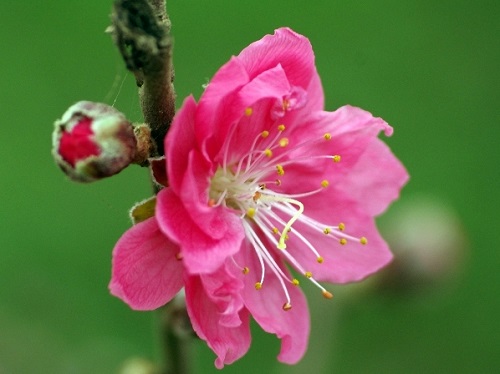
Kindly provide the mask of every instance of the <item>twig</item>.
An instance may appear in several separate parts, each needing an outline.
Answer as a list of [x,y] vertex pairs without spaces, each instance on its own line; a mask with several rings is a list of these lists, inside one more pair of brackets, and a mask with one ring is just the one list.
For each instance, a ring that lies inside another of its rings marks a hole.
[[166,11],[164,0],[116,0],[113,7],[111,31],[116,45],[120,51],[128,69],[134,74],[138,86],[141,106],[145,122],[151,129],[152,137],[156,144],[157,153],[150,156],[164,155],[164,139],[175,113],[175,92],[173,87],[172,40],[170,36],[171,24]]

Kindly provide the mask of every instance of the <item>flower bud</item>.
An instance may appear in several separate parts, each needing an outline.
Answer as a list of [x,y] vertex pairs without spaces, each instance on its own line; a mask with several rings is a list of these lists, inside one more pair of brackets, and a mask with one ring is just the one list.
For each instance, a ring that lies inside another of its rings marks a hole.
[[135,158],[137,150],[137,143],[132,124],[126,119],[124,115],[112,107],[99,103],[81,101],[70,107],[63,115],[61,119],[56,121],[53,136],[53,148],[52,152],[56,162],[60,167],[72,180],[80,182],[92,182],[118,173],[131,163]]

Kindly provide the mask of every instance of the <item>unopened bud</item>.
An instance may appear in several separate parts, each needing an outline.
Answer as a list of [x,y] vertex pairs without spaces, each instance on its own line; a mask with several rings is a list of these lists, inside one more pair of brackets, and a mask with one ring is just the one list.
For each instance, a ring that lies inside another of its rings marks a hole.
[[92,182],[118,173],[133,161],[137,152],[137,143],[132,124],[126,119],[124,115],[112,107],[99,103],[81,101],[70,107],[63,115],[61,119],[56,121],[53,136],[53,148],[52,152],[56,162],[67,175],[73,180],[81,182]]

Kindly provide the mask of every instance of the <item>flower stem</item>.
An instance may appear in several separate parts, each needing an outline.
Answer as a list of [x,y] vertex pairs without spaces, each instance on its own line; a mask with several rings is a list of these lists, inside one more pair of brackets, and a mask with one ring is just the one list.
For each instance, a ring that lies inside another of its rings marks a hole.
[[190,373],[190,367],[189,363],[191,339],[194,335],[189,319],[186,312],[183,296],[178,295],[176,298],[160,310],[161,314],[162,338],[164,347],[163,351],[165,356],[164,368],[161,374],[186,374]]

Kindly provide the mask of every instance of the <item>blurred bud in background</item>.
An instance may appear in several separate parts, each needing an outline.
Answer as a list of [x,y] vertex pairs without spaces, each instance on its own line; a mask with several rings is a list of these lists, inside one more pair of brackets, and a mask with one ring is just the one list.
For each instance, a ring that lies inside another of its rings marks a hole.
[[132,124],[126,119],[124,115],[114,108],[104,104],[85,101],[80,101],[69,108],[63,115],[61,119],[55,122],[55,128],[53,134],[53,148],[52,153],[57,164],[72,180],[80,182],[92,182],[118,173],[134,161],[137,151],[137,143]]
[[464,260],[469,248],[466,232],[458,216],[452,208],[436,198],[421,196],[402,200],[398,203],[395,208],[386,214],[381,230],[390,247],[394,254],[394,261],[379,274],[379,287],[389,290],[405,292],[411,292],[420,291],[448,284],[457,278],[463,270]]
[[131,358],[124,362],[122,366],[119,371],[119,374],[159,374],[161,373],[160,369],[151,362],[143,358],[135,357],[136,358]]

